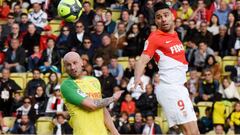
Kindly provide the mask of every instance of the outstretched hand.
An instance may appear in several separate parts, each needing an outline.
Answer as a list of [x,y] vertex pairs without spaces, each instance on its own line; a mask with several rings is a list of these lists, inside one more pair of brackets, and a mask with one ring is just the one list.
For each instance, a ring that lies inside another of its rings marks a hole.
[[113,94],[114,101],[117,101],[121,96],[121,94],[125,91],[118,91]]

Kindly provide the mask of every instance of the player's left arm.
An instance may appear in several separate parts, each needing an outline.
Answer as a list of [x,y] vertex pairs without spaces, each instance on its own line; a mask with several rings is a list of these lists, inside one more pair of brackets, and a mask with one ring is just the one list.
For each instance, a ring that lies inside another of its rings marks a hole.
[[105,125],[110,132],[111,132],[111,135],[120,135],[115,127],[115,126],[110,115],[110,114],[106,108],[104,108],[104,121]]

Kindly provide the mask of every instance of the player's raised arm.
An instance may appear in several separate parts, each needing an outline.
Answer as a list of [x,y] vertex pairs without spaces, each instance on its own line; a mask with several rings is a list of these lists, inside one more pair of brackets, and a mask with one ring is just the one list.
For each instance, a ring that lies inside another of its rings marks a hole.
[[90,98],[78,88],[74,82],[70,80],[63,82],[63,84],[61,86],[61,92],[65,100],[70,103],[74,105],[79,106],[89,111],[94,111],[98,109],[103,108],[107,106],[113,102],[118,100],[120,97],[123,91],[121,91],[114,93],[112,97],[101,99],[92,99]]
[[137,88],[135,87],[141,83],[141,80],[140,79],[144,71],[145,67],[147,64],[151,59],[149,55],[143,54],[142,54],[137,62],[135,66],[134,79],[134,87]]

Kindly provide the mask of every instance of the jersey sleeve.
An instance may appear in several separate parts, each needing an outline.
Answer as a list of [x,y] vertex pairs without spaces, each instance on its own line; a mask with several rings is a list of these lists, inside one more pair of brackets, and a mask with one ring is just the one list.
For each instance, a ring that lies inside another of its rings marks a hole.
[[74,81],[70,80],[65,80],[62,84],[60,90],[61,88],[61,92],[64,99],[65,98],[66,101],[70,103],[78,106],[82,104],[83,100],[87,98],[87,95],[80,90],[80,89]]
[[157,38],[155,33],[151,33],[147,40],[145,42],[143,53],[144,54],[145,54],[152,58],[158,46],[157,47],[157,42],[159,42],[159,38]]

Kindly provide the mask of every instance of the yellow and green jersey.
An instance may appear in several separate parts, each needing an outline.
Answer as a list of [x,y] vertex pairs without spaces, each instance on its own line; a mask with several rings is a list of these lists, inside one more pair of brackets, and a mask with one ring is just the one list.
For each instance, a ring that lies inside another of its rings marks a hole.
[[240,126],[240,112],[234,112],[231,114],[230,125],[235,125]]
[[81,103],[82,103],[84,99],[88,97],[92,99],[100,99],[102,98],[101,91],[101,87],[99,81],[94,77],[88,76],[86,76],[80,79],[75,79],[69,78],[63,81],[62,85],[61,86],[61,92],[64,99],[65,104],[71,117],[69,123],[72,126],[73,130],[73,134],[78,135],[107,135],[107,130],[104,124],[104,114],[103,109],[99,109],[95,111],[88,111],[81,107]]

